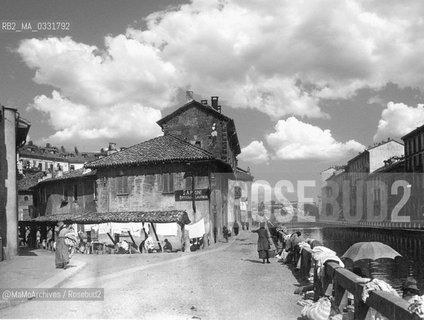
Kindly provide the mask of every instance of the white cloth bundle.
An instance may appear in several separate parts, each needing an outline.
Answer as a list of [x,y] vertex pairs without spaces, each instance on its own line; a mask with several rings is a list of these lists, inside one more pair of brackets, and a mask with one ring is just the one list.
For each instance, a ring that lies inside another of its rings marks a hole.
[[411,313],[415,313],[420,319],[424,319],[424,295],[420,296],[418,296],[414,297],[413,301],[411,304],[408,308],[408,309]]
[[383,291],[392,293],[396,296],[400,296],[399,295],[396,290],[392,288],[389,284],[382,280],[377,279],[373,279],[373,280],[365,284],[362,294],[362,300],[365,302],[369,296],[369,292],[372,291]]
[[326,262],[330,260],[333,261],[337,262],[341,267],[344,267],[344,264],[336,254],[334,251],[323,246],[317,246],[312,249],[312,255],[313,259],[317,262],[317,272],[320,276],[322,279],[323,268],[322,268],[325,263]]
[[305,306],[301,311],[301,315],[305,318],[309,320],[328,320],[330,316],[331,308],[331,304],[330,300],[326,297],[322,297],[316,302],[310,305]]

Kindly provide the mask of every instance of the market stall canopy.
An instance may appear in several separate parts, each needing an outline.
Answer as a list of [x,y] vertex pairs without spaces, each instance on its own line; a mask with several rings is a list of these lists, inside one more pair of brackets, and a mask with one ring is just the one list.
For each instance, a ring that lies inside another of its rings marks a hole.
[[95,212],[78,215],[79,214],[62,214],[42,216],[32,219],[33,222],[57,223],[59,221],[63,221],[66,223],[91,224],[96,224],[113,222],[120,223],[136,222],[153,223],[169,223],[176,222],[182,225],[188,224],[191,222],[186,211],[176,210],[170,210],[168,211],[140,211],[118,212],[109,212],[99,213]]

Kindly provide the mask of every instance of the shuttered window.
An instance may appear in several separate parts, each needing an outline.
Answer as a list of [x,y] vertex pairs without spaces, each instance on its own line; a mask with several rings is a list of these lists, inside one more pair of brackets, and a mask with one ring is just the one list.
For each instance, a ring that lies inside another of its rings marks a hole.
[[129,193],[128,188],[128,177],[126,176],[119,176],[117,177],[116,178],[116,188],[117,194],[127,194]]
[[174,177],[172,173],[170,174],[164,174],[163,177],[163,193],[174,193]]

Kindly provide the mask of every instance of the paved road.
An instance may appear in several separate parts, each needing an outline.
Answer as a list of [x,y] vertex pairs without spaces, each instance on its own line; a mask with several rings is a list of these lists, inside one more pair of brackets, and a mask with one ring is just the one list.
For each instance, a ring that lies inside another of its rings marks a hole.
[[126,255],[78,256],[78,260],[85,260],[86,266],[72,278],[61,285],[65,288],[81,288],[94,287],[105,288],[105,301],[32,301],[0,311],[0,318],[129,318],[162,319],[297,319],[300,315],[300,307],[295,304],[299,296],[293,294],[297,282],[289,270],[273,259],[271,264],[263,264],[257,259],[256,244],[256,234],[244,232],[227,244],[222,244],[194,253]]

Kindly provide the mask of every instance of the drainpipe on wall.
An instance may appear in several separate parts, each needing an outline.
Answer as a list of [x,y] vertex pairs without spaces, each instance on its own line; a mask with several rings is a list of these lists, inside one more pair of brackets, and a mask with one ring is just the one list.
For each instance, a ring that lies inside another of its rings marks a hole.
[[196,212],[195,195],[195,180],[194,182],[195,178],[194,173],[192,173],[192,206],[194,218],[195,221],[196,219]]

